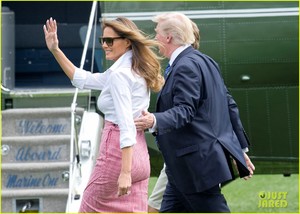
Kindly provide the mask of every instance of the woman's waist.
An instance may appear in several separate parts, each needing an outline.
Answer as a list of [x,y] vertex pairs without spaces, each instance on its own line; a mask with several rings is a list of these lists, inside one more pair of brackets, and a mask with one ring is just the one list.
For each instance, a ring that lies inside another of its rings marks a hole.
[[[117,122],[112,121],[105,119],[104,124],[104,129],[107,130],[112,130],[120,132],[120,127],[118,123],[117,125]],[[136,132],[139,136],[140,134],[144,135],[144,131],[140,131],[136,130]],[[127,127],[128,129],[129,132],[135,128],[135,126],[134,123],[132,124],[134,127],[130,128],[129,129],[128,126],[124,126]],[[121,126],[122,128],[122,125]]]
[[119,128],[118,124],[113,121],[112,121],[105,119],[104,124],[104,128],[111,127]]
[[[117,124],[120,122],[118,122],[119,120],[117,116],[117,112],[115,110],[111,109],[112,110],[107,110],[101,111],[104,115],[104,119],[113,123]],[[120,119],[123,120],[128,120],[127,122],[132,122],[130,121],[129,120],[132,120],[133,123],[135,121],[133,120],[141,116],[143,110],[136,110],[132,109],[131,111],[126,111],[127,113],[126,117]],[[131,116],[131,117],[128,116],[132,115]]]

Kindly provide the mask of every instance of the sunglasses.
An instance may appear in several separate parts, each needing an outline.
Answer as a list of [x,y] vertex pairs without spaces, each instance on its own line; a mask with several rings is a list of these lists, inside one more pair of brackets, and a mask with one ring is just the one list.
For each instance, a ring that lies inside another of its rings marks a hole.
[[115,39],[124,39],[124,37],[99,37],[99,41],[102,46],[104,43],[108,44],[106,45],[110,47],[113,46],[113,43]]

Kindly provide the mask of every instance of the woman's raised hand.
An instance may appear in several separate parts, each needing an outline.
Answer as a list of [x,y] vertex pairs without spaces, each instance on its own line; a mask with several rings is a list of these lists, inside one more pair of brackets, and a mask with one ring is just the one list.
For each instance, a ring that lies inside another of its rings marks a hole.
[[52,52],[59,49],[58,45],[59,43],[57,36],[57,24],[55,18],[53,21],[52,16],[51,18],[47,20],[45,25],[43,27],[44,32],[45,36],[45,39],[48,49]]

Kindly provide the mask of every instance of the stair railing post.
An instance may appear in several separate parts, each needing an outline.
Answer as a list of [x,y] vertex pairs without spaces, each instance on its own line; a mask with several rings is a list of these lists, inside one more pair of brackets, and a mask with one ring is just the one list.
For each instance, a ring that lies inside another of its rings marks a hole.
[[[76,108],[77,104],[78,88],[77,89],[76,87],[71,106],[71,129],[70,150],[70,156],[69,177],[69,186],[68,199],[66,208],[66,212],[69,212],[69,207],[74,199],[73,193],[72,195],[73,190],[73,186],[74,182],[73,177],[74,169],[76,165],[74,164],[77,160],[77,166],[81,167],[80,166],[79,158],[79,154],[76,154],[76,159],[74,159],[74,143],[76,143],[75,147],[79,148],[78,142],[78,138],[77,134],[75,125],[76,121]],[[97,4],[97,1],[93,1],[93,3],[89,19],[88,27],[86,36],[82,55],[80,64],[80,68],[82,69],[84,65],[85,60],[92,28]]]

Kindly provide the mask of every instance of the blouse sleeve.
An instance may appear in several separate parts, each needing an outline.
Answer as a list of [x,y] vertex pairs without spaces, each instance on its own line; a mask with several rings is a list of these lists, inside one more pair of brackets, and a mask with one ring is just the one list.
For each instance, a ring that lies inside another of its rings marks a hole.
[[101,73],[92,73],[76,67],[74,75],[73,80],[71,81],[73,85],[74,86],[80,89],[87,89],[102,90],[107,80],[107,72]]
[[124,72],[112,72],[110,79],[110,87],[114,105],[119,128],[120,130],[120,148],[128,147],[134,145],[136,142],[136,128],[134,123],[132,109],[131,86],[132,82],[129,76]]

